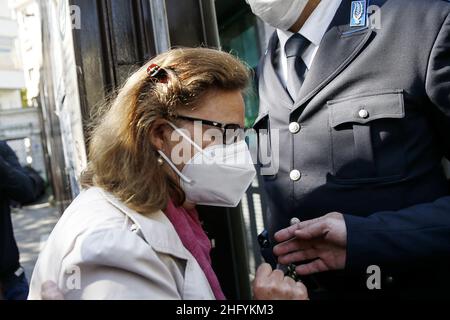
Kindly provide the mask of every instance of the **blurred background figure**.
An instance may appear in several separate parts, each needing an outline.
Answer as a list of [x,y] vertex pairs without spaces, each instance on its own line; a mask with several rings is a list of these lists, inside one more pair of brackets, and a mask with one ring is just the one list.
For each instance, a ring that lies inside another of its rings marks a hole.
[[[57,219],[57,210],[48,203],[46,198],[38,196],[48,184],[48,157],[44,152],[46,148],[42,126],[42,116],[37,102],[41,49],[40,24],[37,1],[0,0],[0,139],[1,143],[0,206],[0,284],[3,288],[0,291],[5,299],[20,299],[26,296],[26,280],[29,276],[40,248]],[[52,195],[52,189],[48,188],[48,195]],[[34,203],[37,198],[43,203]],[[20,265],[18,251],[21,253]]]
[[7,300],[25,300],[28,294],[28,282],[24,270],[21,266],[19,260],[19,251],[15,240],[11,218],[11,212],[10,205],[11,201],[21,204],[25,204],[30,203],[38,199],[44,192],[44,180],[30,168],[25,169],[20,165],[17,157],[12,149],[4,141],[0,141],[0,246],[2,249],[0,252],[0,281],[3,298]]

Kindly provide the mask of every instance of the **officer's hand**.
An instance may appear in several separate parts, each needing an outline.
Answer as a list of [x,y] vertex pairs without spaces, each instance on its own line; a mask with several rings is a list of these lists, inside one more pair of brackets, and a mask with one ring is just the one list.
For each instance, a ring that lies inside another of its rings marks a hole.
[[58,288],[57,284],[51,281],[47,281],[42,284],[41,289],[41,296],[42,300],[64,300],[64,296],[62,292]]
[[253,289],[254,299],[259,300],[308,300],[308,295],[306,287],[300,282],[296,282],[291,278],[285,277],[283,272],[280,270],[272,270],[272,267],[268,264],[263,264],[257,269],[254,282],[253,283]]
[[274,253],[278,258],[278,262],[284,265],[288,265],[292,263],[304,263],[297,266],[296,271],[299,275],[307,275],[332,270],[345,269],[347,238],[347,232],[344,218],[342,214],[338,213],[331,213],[320,218],[299,223],[282,230],[275,234],[275,240],[280,243],[274,247]]

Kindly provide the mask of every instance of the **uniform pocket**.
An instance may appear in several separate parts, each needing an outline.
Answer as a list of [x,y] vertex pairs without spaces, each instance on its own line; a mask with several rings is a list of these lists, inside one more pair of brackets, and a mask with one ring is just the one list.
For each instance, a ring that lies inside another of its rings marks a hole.
[[330,129],[332,168],[331,177],[335,182],[352,183],[371,183],[400,180],[403,176],[405,171],[405,153],[403,149],[403,138],[402,120],[405,116],[403,90],[386,90],[373,93],[348,97],[343,99],[328,101]]

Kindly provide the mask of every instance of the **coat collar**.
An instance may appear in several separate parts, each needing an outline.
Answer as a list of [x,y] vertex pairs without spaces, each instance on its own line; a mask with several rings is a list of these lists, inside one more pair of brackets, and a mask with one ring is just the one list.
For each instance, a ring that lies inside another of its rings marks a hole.
[[358,28],[351,28],[349,24],[351,11],[351,0],[343,0],[338,10],[322,40],[312,66],[306,77],[297,99],[294,104],[289,94],[284,87],[279,79],[274,67],[274,58],[279,43],[277,32],[274,32],[269,42],[268,49],[261,69],[263,75],[276,80],[269,84],[276,87],[269,87],[263,83],[259,91],[264,100],[265,95],[270,95],[277,91],[277,98],[281,106],[292,110],[292,112],[303,107],[316,95],[345,69],[365,47],[371,39],[373,32],[369,25]]
[[373,33],[368,21],[367,26],[358,28],[351,28],[349,24],[351,11],[351,0],[343,0],[327,32],[323,38],[311,69],[308,73],[304,83],[300,91],[299,96],[294,106],[293,111],[302,107],[343,71],[365,47],[371,38]]
[[181,259],[188,260],[190,255],[184,246],[170,221],[161,210],[145,215],[139,213],[129,208],[125,204],[110,193],[100,188],[97,188],[103,197],[111,204],[126,215],[138,228],[141,232],[145,241],[155,250],[162,253],[169,254]]

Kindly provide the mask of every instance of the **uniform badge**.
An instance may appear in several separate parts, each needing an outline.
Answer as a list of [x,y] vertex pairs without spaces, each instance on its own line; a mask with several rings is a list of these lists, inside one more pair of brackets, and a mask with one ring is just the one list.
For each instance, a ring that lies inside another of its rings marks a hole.
[[350,28],[351,27],[362,27],[366,25],[367,13],[367,5],[366,0],[362,0],[364,1],[352,1],[351,8]]

